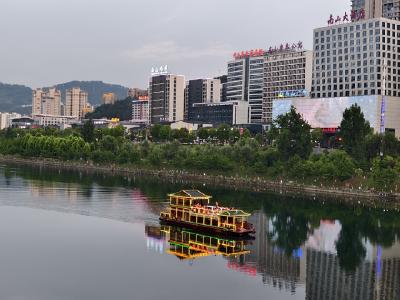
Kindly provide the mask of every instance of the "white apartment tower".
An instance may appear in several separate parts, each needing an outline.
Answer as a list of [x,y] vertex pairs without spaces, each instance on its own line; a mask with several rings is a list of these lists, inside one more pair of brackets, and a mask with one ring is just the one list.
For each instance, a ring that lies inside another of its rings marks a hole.
[[150,78],[149,85],[150,116],[151,122],[152,124],[174,122],[184,120],[185,84],[185,77],[181,75],[164,74],[162,75],[155,75]]
[[[383,18],[377,18],[319,28],[314,30],[314,61],[311,97],[316,98],[335,97],[381,95],[400,97],[400,21]],[[384,68],[386,72],[386,84],[383,90]]]
[[61,95],[60,91],[54,88],[50,88],[46,90],[41,89],[37,89],[33,91],[32,102],[32,115],[37,115],[41,114],[46,115],[61,115]]
[[88,105],[88,93],[84,91],[83,91],[79,88],[73,88],[66,91],[65,116],[72,116],[81,119],[84,117],[85,111],[87,109]]

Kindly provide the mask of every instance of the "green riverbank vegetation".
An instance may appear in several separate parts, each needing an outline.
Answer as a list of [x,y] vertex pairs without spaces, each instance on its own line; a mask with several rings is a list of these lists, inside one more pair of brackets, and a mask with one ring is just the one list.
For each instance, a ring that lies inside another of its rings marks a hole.
[[93,123],[89,121],[80,129],[67,129],[62,131],[54,128],[44,128],[24,130],[20,129],[7,129],[0,132],[0,153],[4,155],[16,155],[29,158],[36,157],[126,166],[134,168],[171,169],[232,176],[251,176],[277,180],[293,181],[301,184],[321,186],[340,187],[387,192],[399,192],[400,156],[400,142],[392,133],[374,134],[359,107],[355,105],[344,112],[340,133],[332,142],[334,149],[321,149],[322,131],[318,129],[312,129],[293,108],[285,115],[278,117],[272,129],[263,135],[259,134],[252,136],[248,130],[233,129],[226,125],[222,125],[217,128],[202,128],[195,132],[189,132],[185,129],[171,130],[169,126],[155,125],[146,131],[127,134],[123,127],[95,129]]

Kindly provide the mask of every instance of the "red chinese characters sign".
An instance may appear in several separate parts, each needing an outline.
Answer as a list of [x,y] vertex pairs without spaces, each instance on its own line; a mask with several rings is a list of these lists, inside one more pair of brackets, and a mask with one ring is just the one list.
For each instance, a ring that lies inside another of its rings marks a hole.
[[233,56],[235,59],[239,59],[249,57],[254,57],[263,56],[265,53],[266,52],[262,49],[255,49],[253,50],[247,51],[235,52],[233,55]]
[[235,52],[233,55],[234,59],[240,59],[248,57],[258,57],[263,56],[267,54],[273,54],[279,52],[283,52],[291,50],[291,51],[296,50],[302,50],[303,48],[303,43],[301,41],[292,44],[290,43],[281,44],[278,48],[277,46],[273,47],[268,47],[270,48],[266,51],[263,49],[258,49],[247,51]]
[[335,18],[331,13],[330,17],[327,22],[329,26],[330,25],[334,25],[338,23],[343,23],[352,21],[357,21],[365,19],[365,11],[366,10],[362,9],[358,11],[352,10],[349,16],[346,11],[343,17],[338,16]]

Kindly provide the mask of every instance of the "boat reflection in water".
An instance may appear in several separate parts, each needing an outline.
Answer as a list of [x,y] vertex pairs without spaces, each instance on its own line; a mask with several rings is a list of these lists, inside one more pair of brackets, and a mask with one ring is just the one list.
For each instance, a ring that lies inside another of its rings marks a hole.
[[158,252],[163,246],[164,241],[168,242],[166,253],[173,255],[183,260],[191,260],[203,257],[214,256],[235,257],[239,259],[250,252],[247,247],[252,240],[240,238],[229,238],[212,235],[181,227],[165,225],[155,226],[146,225],[145,230],[147,238],[147,244],[149,248]]

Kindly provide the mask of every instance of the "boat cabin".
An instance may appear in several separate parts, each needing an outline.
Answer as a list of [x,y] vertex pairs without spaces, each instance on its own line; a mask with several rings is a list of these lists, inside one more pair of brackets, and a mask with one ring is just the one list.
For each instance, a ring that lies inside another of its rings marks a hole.
[[183,190],[181,191],[173,194],[169,194],[170,204],[172,206],[188,207],[189,208],[198,205],[202,206],[206,206],[209,205],[210,200],[212,197],[205,194],[197,190]]

